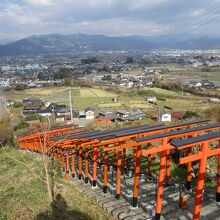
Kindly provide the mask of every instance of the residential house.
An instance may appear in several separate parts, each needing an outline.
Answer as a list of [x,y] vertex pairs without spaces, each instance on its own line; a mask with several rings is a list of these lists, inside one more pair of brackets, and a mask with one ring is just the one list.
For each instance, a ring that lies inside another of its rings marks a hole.
[[160,122],[171,122],[172,121],[172,117],[170,113],[162,112],[160,115]]
[[157,97],[153,96],[149,97],[147,97],[145,101],[149,103],[153,103],[152,104],[157,102]]
[[53,115],[53,111],[52,110],[47,108],[48,109],[42,109],[36,112],[39,116],[45,117],[49,117]]
[[154,84],[153,83],[152,81],[146,81],[145,84],[145,86],[150,87]]
[[27,87],[32,88],[36,88],[37,86],[37,84],[32,82],[33,83],[27,84]]
[[72,112],[73,118],[75,118],[75,119],[79,118],[79,111],[75,109],[73,109]]
[[171,116],[172,118],[172,120],[177,121],[178,121],[184,116],[185,112],[183,111],[179,111],[177,112],[173,112]]
[[220,99],[218,98],[210,98],[208,101],[212,103],[220,103]]
[[46,102],[45,105],[46,109],[47,108],[51,105],[51,102]]
[[9,87],[10,85],[10,84],[9,80],[5,81],[0,81],[0,86],[3,88]]
[[88,107],[84,110],[86,119],[94,119],[95,117],[95,110],[92,108]]
[[50,104],[49,105],[47,108],[52,110],[53,111],[56,109],[60,109],[68,107],[65,105],[61,105],[54,103],[52,103]]
[[123,120],[121,121],[125,120],[127,120],[125,119],[129,116],[130,112],[125,110],[117,110],[116,113],[116,119],[119,120]]
[[215,84],[214,83],[209,81],[210,80],[203,80],[201,81],[202,87],[203,87],[207,89],[214,89],[215,88]]
[[36,113],[37,111],[41,110],[41,106],[39,105],[31,106],[33,105],[27,105],[29,106],[24,106],[23,111],[23,113],[24,115]]
[[38,98],[25,98],[21,101],[25,104],[30,104],[28,105],[32,104],[41,103],[41,100]]
[[106,117],[108,115],[114,113],[112,111],[108,110],[100,110],[98,113],[98,117]]
[[7,100],[7,106],[12,106],[16,103],[15,102],[11,100]]
[[200,88],[202,85],[202,83],[198,81],[193,81],[193,80],[189,82],[188,86],[191,88]]
[[86,115],[84,109],[83,111],[79,111],[79,118],[86,118]]
[[[74,109],[72,111],[73,119],[78,119],[80,116],[80,114],[78,110]],[[66,120],[71,120],[71,114],[67,116]]]
[[65,122],[70,115],[70,112],[68,108],[64,107],[62,108],[58,108],[54,109],[54,114],[56,122]]
[[115,121],[116,117],[116,114],[114,112],[107,110],[100,110],[98,114],[100,114],[96,117],[96,121],[101,122],[106,122]]
[[133,81],[129,81],[127,84],[127,85],[128,88],[132,88],[134,84],[134,82]]
[[129,121],[142,120],[144,116],[145,118],[146,114],[139,109],[132,109],[130,112],[128,117],[126,118],[125,119]]

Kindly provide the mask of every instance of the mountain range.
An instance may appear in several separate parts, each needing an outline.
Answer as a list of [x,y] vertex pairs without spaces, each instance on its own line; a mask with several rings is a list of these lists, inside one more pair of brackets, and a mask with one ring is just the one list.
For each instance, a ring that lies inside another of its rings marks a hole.
[[74,35],[49,34],[51,35],[40,35],[28,37],[14,42],[3,45],[0,45],[0,56],[8,56],[31,55],[49,54],[62,53],[69,53],[91,51],[101,51],[110,50],[114,51],[123,50],[146,50],[166,48],[169,49],[220,49],[220,37],[211,38],[209,37],[200,37],[188,39],[181,40],[175,40],[179,38],[177,37],[170,38],[167,36],[160,36],[152,37],[136,36],[114,37],[102,35],[72,34]]

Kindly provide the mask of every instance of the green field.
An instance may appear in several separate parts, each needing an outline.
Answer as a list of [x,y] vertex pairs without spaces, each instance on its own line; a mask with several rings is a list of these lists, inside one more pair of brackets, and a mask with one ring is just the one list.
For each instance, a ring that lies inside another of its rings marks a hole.
[[[144,98],[139,96],[132,96],[124,94],[120,95],[113,92],[106,91],[101,89],[87,88],[73,88],[71,91],[72,99],[72,103],[74,108],[81,110],[87,107],[93,107],[97,109],[102,108],[109,108],[113,109],[124,108],[152,108],[144,102]],[[47,88],[28,89],[23,91],[11,91],[5,93],[7,98],[17,101],[22,101],[23,98],[28,97],[28,98],[33,97],[37,97],[41,99],[44,103],[49,101],[50,102],[54,102],[60,104],[64,104],[69,105],[69,93],[67,87],[51,87]],[[119,96],[119,102],[115,103],[111,99]]]
[[[159,88],[145,88],[141,91],[133,89],[126,89],[122,90],[120,94],[112,92],[97,88],[71,88],[72,102],[74,109],[82,110],[87,107],[92,107],[96,109],[105,109],[105,108],[113,110],[120,109],[126,109],[139,108],[144,111],[154,108],[145,102],[145,97],[151,94],[165,99],[164,101],[158,100],[157,104],[161,107],[166,106],[170,107],[173,110],[183,111],[186,110],[202,110],[208,108],[211,104],[209,103],[207,98],[198,97],[185,93],[177,92]],[[52,102],[60,104],[65,104],[69,106],[69,93],[67,87],[49,87],[45,88],[28,89],[23,91],[10,91],[5,93],[7,98],[12,100],[19,101],[26,97],[37,97],[41,99],[44,103],[48,102]],[[112,98],[118,97],[118,101],[113,103],[112,99]],[[146,94],[138,95],[140,91],[146,92]]]
[[145,88],[145,90],[151,91],[155,92],[156,95],[161,96],[180,96],[181,94],[181,92],[176,92],[169,90],[158,88],[154,87],[152,88]]
[[218,76],[203,76],[202,78],[203,80],[207,80],[220,83],[220,75]]
[[[6,97],[9,99],[16,101],[22,101],[23,98],[28,97],[28,98],[35,97],[39,98],[44,102],[54,102],[60,104],[65,104],[69,105],[69,97],[68,88],[66,87],[49,87],[47,88],[43,88],[29,89],[22,91],[13,91],[5,92]],[[117,96],[116,94],[102,90],[98,89],[83,88],[77,89],[79,88],[74,88],[71,90],[72,98],[72,102],[74,107],[80,109],[82,109],[86,107],[96,107],[100,104],[110,103],[112,102],[112,98]]]

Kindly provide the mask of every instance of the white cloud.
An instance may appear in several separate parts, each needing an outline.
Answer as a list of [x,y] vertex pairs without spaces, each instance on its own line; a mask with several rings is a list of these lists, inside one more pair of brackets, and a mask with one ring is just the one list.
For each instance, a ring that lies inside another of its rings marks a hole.
[[171,1],[169,0],[134,0],[136,1],[132,1],[130,5],[130,8],[135,10],[142,9],[147,7],[148,8],[152,7],[159,4],[165,3]]
[[[114,36],[129,35],[153,35],[157,33],[163,33],[163,31],[166,31],[167,27],[157,25],[151,22],[139,21],[135,21],[127,19],[106,19],[108,20],[103,20],[91,22],[88,21],[80,22],[72,26],[76,29],[81,31],[80,32],[97,34],[105,34]],[[110,27],[108,28],[105,27]]]
[[116,2],[112,0],[88,0],[90,1],[86,1],[89,6],[96,7],[105,6],[106,7],[111,6]]
[[38,6],[47,6],[52,4],[52,1],[50,0],[26,0],[27,3],[31,5]]
[[204,8],[199,8],[201,9],[197,9],[190,12],[191,16],[194,17],[200,16],[205,10]]
[[[187,0],[183,1],[171,0],[0,0],[0,33],[9,36],[14,35],[25,36],[34,34],[57,33],[99,33],[111,35],[154,35],[165,34],[175,27],[179,28],[181,24],[200,15],[206,10],[217,2],[220,3],[220,0],[216,1],[212,3],[208,0]],[[208,25],[218,31],[218,21],[212,21],[212,25]],[[205,27],[201,30],[204,31]]]

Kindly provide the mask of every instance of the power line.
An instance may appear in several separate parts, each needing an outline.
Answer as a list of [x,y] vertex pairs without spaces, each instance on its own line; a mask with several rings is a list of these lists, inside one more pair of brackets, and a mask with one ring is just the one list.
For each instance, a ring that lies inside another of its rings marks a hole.
[[[216,4],[215,3],[214,7],[211,7],[205,11],[204,12],[193,19],[182,24],[183,25],[178,26],[178,29],[173,32],[175,33],[169,34],[169,35],[167,39],[162,42],[166,47],[168,43],[169,45],[170,43],[170,41],[175,40],[176,36],[174,35],[182,32],[180,31],[184,31],[186,32],[188,28],[192,26],[193,25],[198,25],[201,23],[199,22],[204,22],[204,18],[206,19],[207,16],[214,15],[218,14],[218,11],[215,11],[220,8],[220,2]],[[205,22],[206,24],[206,21]]]
[[[181,23],[183,24],[178,25],[174,28],[174,32],[178,32],[181,27],[181,29],[183,28],[190,25],[195,21],[205,16],[211,12],[219,8],[220,6],[220,2],[216,4],[211,7],[202,13],[195,17],[190,20],[188,18],[186,22],[185,20],[185,23]],[[169,35],[168,37],[172,36],[173,35],[173,31],[171,31],[171,32],[167,34]]]
[[[212,14],[216,16],[209,18],[211,19],[205,20],[203,20],[197,23],[195,23],[193,27],[191,27],[183,33],[181,35],[179,38],[179,40],[181,39],[188,34],[189,34],[190,31],[193,31],[207,24],[211,21],[216,19],[220,14]],[[170,38],[168,42],[167,40],[167,43],[163,46],[166,47],[172,44],[172,41],[178,39],[174,37],[171,40]]]

